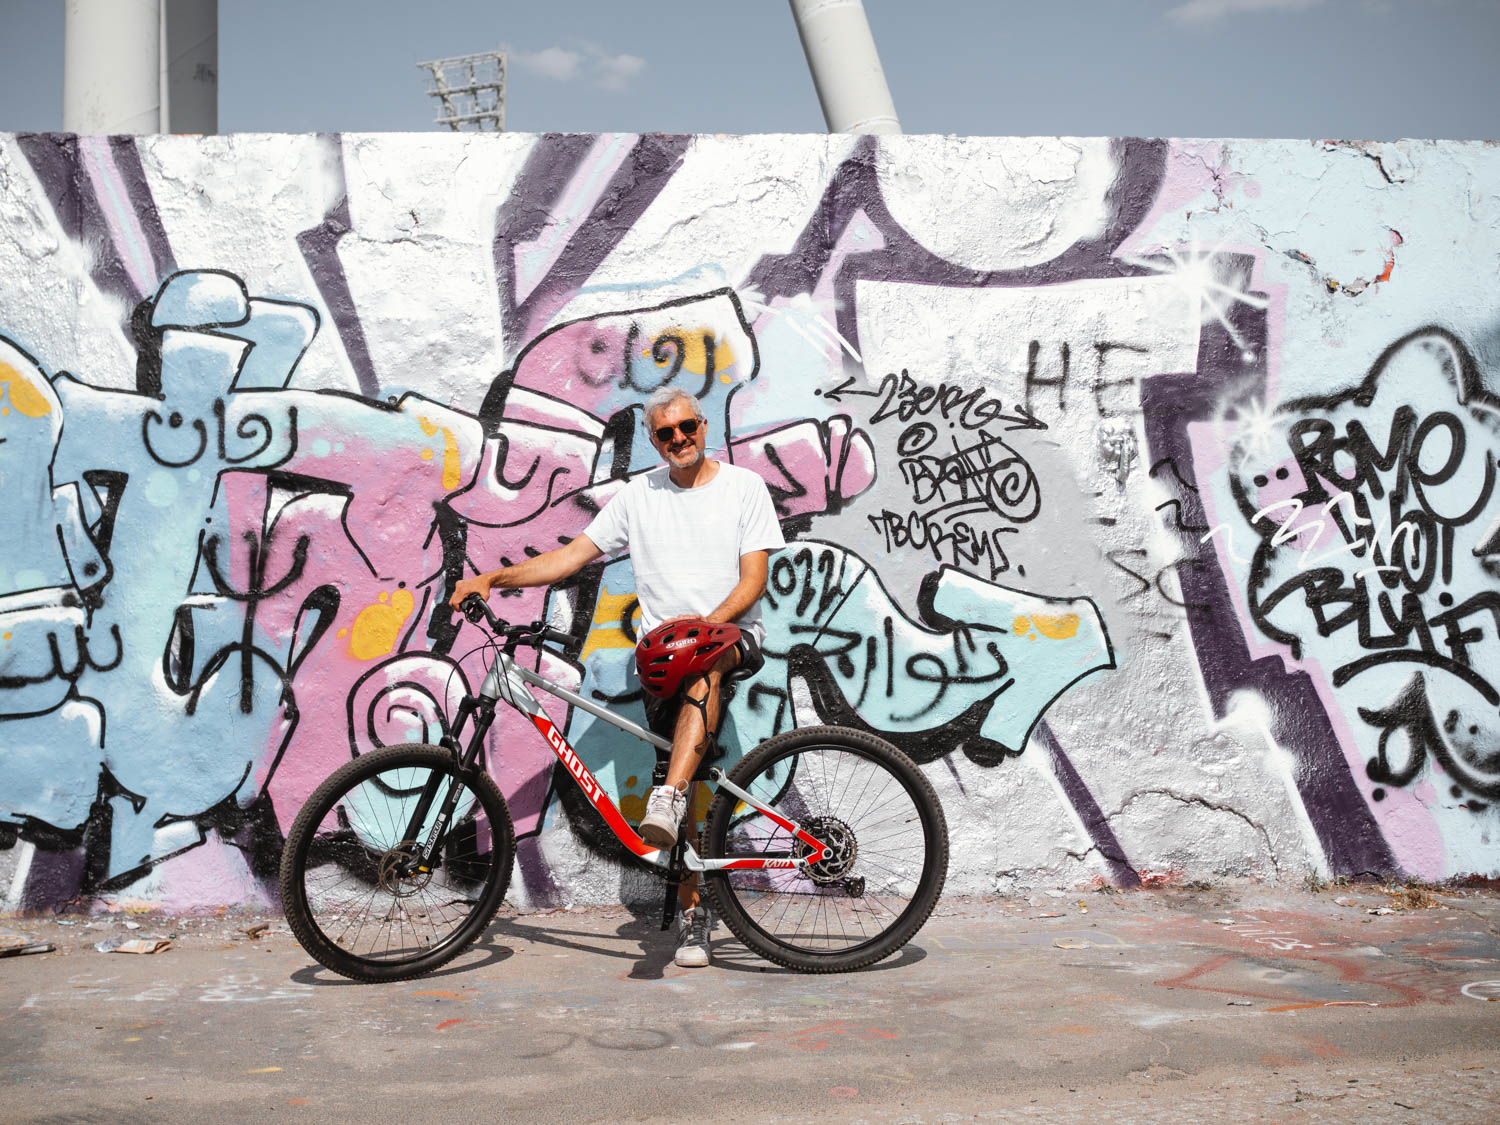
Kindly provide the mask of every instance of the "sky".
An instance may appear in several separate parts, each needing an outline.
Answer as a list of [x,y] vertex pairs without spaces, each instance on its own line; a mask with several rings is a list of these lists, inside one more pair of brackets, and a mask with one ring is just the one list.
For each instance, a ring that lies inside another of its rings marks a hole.
[[[864,0],[903,131],[976,135],[1110,135],[1359,139],[1500,137],[1500,0]],[[424,131],[437,128],[420,61],[496,48],[510,52],[507,122],[510,131],[823,132],[826,128],[786,0],[295,0],[219,0],[219,131]],[[0,0],[0,131],[61,130],[63,0]]]

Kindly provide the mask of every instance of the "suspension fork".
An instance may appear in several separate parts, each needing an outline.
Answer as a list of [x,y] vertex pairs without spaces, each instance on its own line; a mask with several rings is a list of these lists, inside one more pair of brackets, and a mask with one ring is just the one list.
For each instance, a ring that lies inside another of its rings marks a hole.
[[[482,697],[477,700],[466,697],[461,703],[450,732],[440,740],[441,745],[453,754],[454,770],[434,823],[416,857],[416,870],[425,871],[430,869],[444,830],[455,810],[464,775],[476,766],[487,733],[495,718],[494,701]],[[415,843],[442,786],[442,774],[432,773],[425,783],[402,840]],[[465,725],[472,720],[472,730],[466,750],[460,751],[458,737]]]

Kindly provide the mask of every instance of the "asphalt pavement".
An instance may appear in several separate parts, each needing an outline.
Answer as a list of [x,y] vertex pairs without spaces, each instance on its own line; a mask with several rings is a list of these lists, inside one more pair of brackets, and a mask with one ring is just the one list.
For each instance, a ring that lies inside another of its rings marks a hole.
[[[0,1122],[189,1122],[747,1121],[1496,1122],[1500,1117],[1500,893],[1493,886],[1429,890],[1364,886],[1290,890],[1257,886],[1037,892],[1025,898],[948,900],[905,950],[866,972],[807,976],[765,965],[718,927],[710,969],[678,969],[650,908],[578,909],[499,917],[476,948],[430,977],[393,985],[352,984],[309,961],[277,914],[0,917],[0,945],[54,945],[54,951],[0,956]],[[157,952],[108,951],[131,941]]]

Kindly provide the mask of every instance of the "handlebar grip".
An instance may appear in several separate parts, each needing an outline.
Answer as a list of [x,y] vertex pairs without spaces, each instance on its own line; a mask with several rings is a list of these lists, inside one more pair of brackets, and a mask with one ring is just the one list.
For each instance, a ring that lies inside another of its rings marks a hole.
[[542,639],[566,648],[575,648],[581,646],[582,639],[549,627],[542,631]]
[[470,594],[461,602],[460,609],[464,616],[473,624],[480,624],[486,616],[487,607],[483,599],[477,594]]

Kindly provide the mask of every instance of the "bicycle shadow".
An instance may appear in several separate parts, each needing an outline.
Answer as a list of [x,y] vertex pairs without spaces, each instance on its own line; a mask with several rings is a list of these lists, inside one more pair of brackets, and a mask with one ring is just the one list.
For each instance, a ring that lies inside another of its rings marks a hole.
[[[497,917],[471,947],[447,964],[420,977],[426,981],[488,969],[512,958],[517,950],[496,940],[503,938],[632,963],[622,980],[660,980],[673,965],[677,941],[676,925],[664,932],[660,927],[660,908],[654,905],[637,907],[626,905],[632,916],[610,932],[568,928],[564,920],[553,914]],[[721,922],[712,939],[712,967],[731,972],[799,976],[805,973],[766,962],[740,942]],[[289,974],[292,982],[319,987],[368,987],[370,982],[350,981],[315,963]],[[862,973],[902,969],[921,962],[929,955],[923,947],[911,941],[897,954],[858,971]]]
[[[662,980],[676,953],[677,926],[664,931],[660,927],[660,907],[626,905],[632,916],[610,933],[563,928],[554,921],[557,915],[526,915],[496,919],[487,933],[554,947],[634,962],[622,980]],[[737,972],[799,976],[805,973],[769,963],[742,944],[721,922],[712,939],[712,967]],[[926,949],[910,942],[897,954],[857,972],[887,971],[917,964],[928,956]],[[615,942],[637,944],[638,950],[624,948]]]
[[[515,950],[509,946],[495,944],[488,931],[451,962],[437,969],[409,979],[435,980],[500,964],[514,956]],[[366,982],[347,979],[318,964],[314,963],[290,974],[290,979],[299,984],[321,987],[340,987],[344,986],[367,987],[384,982]],[[388,983],[409,983],[409,981]]]
[[625,975],[625,979],[661,979],[672,962],[676,947],[676,927],[663,931],[660,927],[660,907],[636,908],[627,904],[631,917],[619,925],[612,933],[566,928],[566,923],[556,915],[526,915],[498,918],[492,923],[487,935],[503,936],[559,949],[635,962]]

